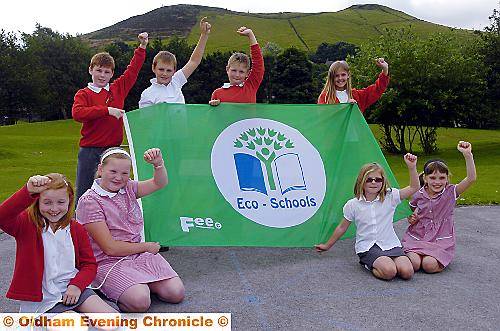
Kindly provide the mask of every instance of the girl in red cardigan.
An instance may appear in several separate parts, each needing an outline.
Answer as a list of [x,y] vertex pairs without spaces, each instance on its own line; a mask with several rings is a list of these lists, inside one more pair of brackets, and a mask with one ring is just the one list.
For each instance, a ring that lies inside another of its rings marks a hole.
[[367,108],[378,100],[387,88],[389,82],[388,69],[388,63],[382,58],[376,59],[376,65],[382,68],[382,72],[379,75],[375,83],[363,89],[356,89],[352,88],[350,71],[347,62],[343,61],[335,61],[330,67],[325,85],[317,101],[318,104],[351,103],[357,103],[360,109],[363,113]]
[[0,205],[0,229],[16,239],[16,257],[14,273],[11,284],[6,296],[11,299],[20,300],[20,313],[58,313],[73,310],[78,312],[117,313],[114,309],[106,303],[91,290],[86,288],[95,278],[97,265],[85,229],[72,218],[73,214],[74,192],[72,186],[62,174],[52,173],[45,176],[34,176],[29,178],[27,184]]

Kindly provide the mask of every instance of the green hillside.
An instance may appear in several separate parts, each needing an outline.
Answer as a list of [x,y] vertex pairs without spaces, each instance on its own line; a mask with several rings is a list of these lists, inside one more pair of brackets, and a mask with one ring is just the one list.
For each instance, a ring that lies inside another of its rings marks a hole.
[[334,43],[340,41],[352,43],[358,45],[379,35],[385,33],[387,28],[398,28],[411,26],[418,34],[424,36],[434,32],[448,32],[457,34],[465,38],[473,38],[471,31],[452,28],[420,20],[404,13],[381,5],[355,5],[341,11],[309,14],[305,13],[289,13],[259,14],[235,12],[219,8],[189,5],[178,5],[159,8],[145,14],[132,17],[108,27],[83,36],[91,41],[95,45],[108,43],[113,40],[134,41],[137,34],[143,31],[149,32],[152,38],[158,37],[165,39],[175,35],[188,38],[189,44],[195,44],[199,36],[199,29],[198,22],[201,17],[206,16],[212,25],[212,30],[207,47],[207,52],[246,49],[248,45],[246,38],[238,37],[235,31],[241,26],[246,26],[253,29],[261,45],[271,42],[276,43],[284,48],[294,46],[301,49],[315,51],[318,45],[324,42]]

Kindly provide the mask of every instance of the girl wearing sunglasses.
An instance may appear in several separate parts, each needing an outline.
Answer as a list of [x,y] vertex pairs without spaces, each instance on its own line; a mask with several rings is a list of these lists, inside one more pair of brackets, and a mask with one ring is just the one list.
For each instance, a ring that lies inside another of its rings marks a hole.
[[343,210],[344,217],[326,243],[315,245],[316,251],[321,252],[326,251],[332,247],[338,239],[342,237],[352,222],[356,224],[356,237],[355,250],[360,259],[360,263],[370,270],[375,277],[385,280],[390,280],[398,275],[404,279],[410,279],[414,272],[411,262],[402,249],[401,244],[393,228],[393,215],[398,204],[403,200],[409,197],[419,189],[419,180],[416,168],[417,156],[408,153],[403,157],[408,168],[410,177],[410,185],[401,189],[390,188],[383,168],[377,163],[364,164],[359,173],[354,188],[354,197],[345,204]]
[[470,142],[459,141],[457,148],[464,156],[466,165],[466,176],[458,185],[450,184],[448,166],[441,160],[428,160],[424,166],[424,170],[420,177],[422,186],[419,191],[414,194],[409,204],[415,213],[408,218],[410,224],[402,240],[404,249],[411,261],[415,272],[421,268],[428,273],[435,273],[443,271],[453,258],[455,250],[455,238],[453,216],[453,210],[459,195],[469,188],[476,179],[476,171]]

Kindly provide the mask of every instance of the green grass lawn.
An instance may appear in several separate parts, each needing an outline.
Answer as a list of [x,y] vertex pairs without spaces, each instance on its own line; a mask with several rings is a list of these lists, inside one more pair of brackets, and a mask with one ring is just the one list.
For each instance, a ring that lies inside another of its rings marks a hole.
[[[80,124],[72,120],[25,124],[0,127],[0,201],[2,201],[24,184],[29,176],[36,174],[45,174],[51,172],[60,172],[66,175],[73,183],[76,176],[76,162],[78,146]],[[419,171],[425,161],[430,158],[441,158],[446,161],[453,175],[452,182],[460,181],[465,175],[465,163],[461,153],[457,151],[456,147],[458,140],[469,140],[473,145],[473,152],[476,163],[478,178],[477,182],[461,197],[458,204],[500,204],[500,180],[496,178],[500,171],[500,130],[484,130],[454,129],[440,128],[438,132],[438,140],[439,152],[433,155],[419,155]],[[388,161],[400,184],[408,185],[408,173],[401,156],[391,155],[386,155]],[[380,133],[376,125],[370,125],[375,137],[380,138]]]

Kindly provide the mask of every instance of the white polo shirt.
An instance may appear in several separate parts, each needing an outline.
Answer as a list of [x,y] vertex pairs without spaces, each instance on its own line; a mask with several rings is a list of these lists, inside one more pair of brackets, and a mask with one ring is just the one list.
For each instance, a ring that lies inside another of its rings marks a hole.
[[401,202],[399,189],[391,188],[387,193],[383,202],[380,201],[379,197],[372,201],[367,201],[363,195],[360,199],[355,198],[348,200],[343,209],[344,218],[350,222],[354,222],[357,228],[356,233],[356,237],[355,250],[357,254],[368,251],[375,243],[383,250],[388,250],[397,247],[402,247],[393,227],[393,218],[396,207]]
[[72,239],[70,229],[70,224],[63,229],[59,229],[54,233],[50,227],[42,230],[42,236],[44,255],[44,265],[42,287],[43,300],[41,302],[21,301],[20,306],[20,313],[43,313],[55,306],[62,298],[62,294],[66,292],[69,282],[78,272],[75,263],[75,250]]
[[151,79],[150,81],[152,85],[143,91],[139,103],[139,108],[145,107],[160,103],[180,103],[185,104],[185,100],[181,89],[187,80],[182,70],[177,70],[174,74],[169,84],[166,85],[162,84],[158,84],[156,78]]

